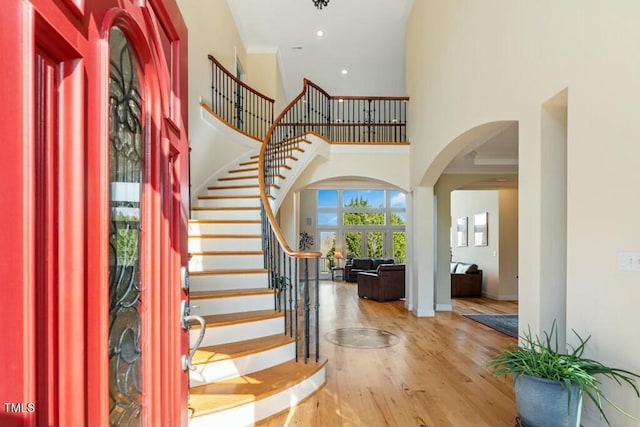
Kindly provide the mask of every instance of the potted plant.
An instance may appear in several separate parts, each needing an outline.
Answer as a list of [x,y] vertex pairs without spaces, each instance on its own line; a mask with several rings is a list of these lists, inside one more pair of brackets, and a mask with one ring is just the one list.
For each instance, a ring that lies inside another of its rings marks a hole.
[[524,427],[541,427],[545,426],[562,427],[579,427],[583,395],[588,396],[608,425],[611,425],[604,411],[603,401],[625,416],[634,418],[615,404],[604,395],[598,376],[603,376],[614,380],[620,385],[626,384],[632,387],[636,395],[640,398],[640,392],[635,380],[639,375],[623,369],[608,367],[597,361],[583,357],[585,347],[591,336],[584,339],[574,330],[580,344],[566,353],[559,352],[556,331],[556,324],[554,320],[550,333],[544,332],[544,339],[533,337],[530,329],[522,335],[520,345],[513,343],[488,363],[495,377],[503,377],[509,374],[513,374],[518,416],[520,421]]

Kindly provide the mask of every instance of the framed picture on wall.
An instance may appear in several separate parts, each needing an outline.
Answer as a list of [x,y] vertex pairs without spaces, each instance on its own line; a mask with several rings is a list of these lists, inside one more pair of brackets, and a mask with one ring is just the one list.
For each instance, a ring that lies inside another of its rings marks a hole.
[[461,217],[457,219],[457,224],[456,228],[457,234],[457,247],[464,247],[468,245],[468,219],[465,215],[465,217]]
[[488,244],[487,222],[488,212],[485,212],[474,215],[474,246],[487,246]]

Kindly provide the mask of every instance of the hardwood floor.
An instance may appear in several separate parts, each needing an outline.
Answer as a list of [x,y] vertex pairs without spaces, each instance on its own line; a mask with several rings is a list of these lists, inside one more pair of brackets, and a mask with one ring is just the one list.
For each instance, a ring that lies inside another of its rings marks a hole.
[[[479,298],[454,299],[452,312],[438,312],[433,318],[418,318],[405,309],[404,301],[380,302],[358,299],[356,284],[337,282],[322,282],[320,286],[321,354],[329,359],[326,385],[317,393],[286,413],[280,414],[257,424],[265,426],[514,426],[516,413],[511,379],[495,380],[485,365],[487,361],[515,339],[460,315],[464,313],[517,313],[517,302],[505,302]],[[378,328],[396,334],[397,344],[384,348],[367,349],[338,346],[323,338],[325,334],[336,329],[352,327]]]

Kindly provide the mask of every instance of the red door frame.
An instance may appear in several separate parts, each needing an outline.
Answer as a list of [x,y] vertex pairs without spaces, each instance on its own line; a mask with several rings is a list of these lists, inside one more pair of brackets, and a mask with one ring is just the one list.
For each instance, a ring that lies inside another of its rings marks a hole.
[[[154,106],[149,112],[154,125],[150,139],[156,143],[151,152],[149,215],[155,260],[145,275],[155,285],[148,295],[147,310],[154,322],[148,322],[148,344],[145,350],[158,354],[143,366],[148,408],[144,422],[149,425],[186,425],[187,376],[180,370],[180,359],[188,345],[188,334],[180,329],[179,307],[186,294],[179,287],[179,267],[188,263],[186,239],[188,199],[187,86],[187,30],[174,0],[140,0],[135,2],[111,0],[4,0],[1,17],[0,45],[2,49],[0,125],[4,141],[0,161],[0,222],[2,226],[0,252],[0,278],[4,292],[0,304],[0,425],[108,425],[108,217],[108,30],[114,22],[125,29],[140,56]],[[35,158],[34,59],[38,48],[51,55],[60,85],[58,104],[65,108],[58,120],[54,165],[58,182],[52,196],[54,213],[43,219],[36,216],[36,162]],[[43,261],[34,255],[55,252],[56,266],[48,268],[54,292],[49,309],[36,311],[36,298],[43,285],[36,275]],[[35,252],[41,240],[35,230],[50,230],[52,220],[56,220],[55,236],[45,249]],[[50,329],[49,339],[43,339],[43,327]]]

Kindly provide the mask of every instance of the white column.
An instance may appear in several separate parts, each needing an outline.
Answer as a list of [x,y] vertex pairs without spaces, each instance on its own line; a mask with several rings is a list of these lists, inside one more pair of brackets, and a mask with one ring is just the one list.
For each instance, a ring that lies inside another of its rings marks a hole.
[[435,245],[434,226],[435,211],[434,206],[434,192],[433,187],[416,187],[413,192],[411,208],[412,216],[410,235],[412,244],[411,259],[411,271],[410,308],[413,313],[420,317],[435,317],[434,302],[435,264],[434,249]]

